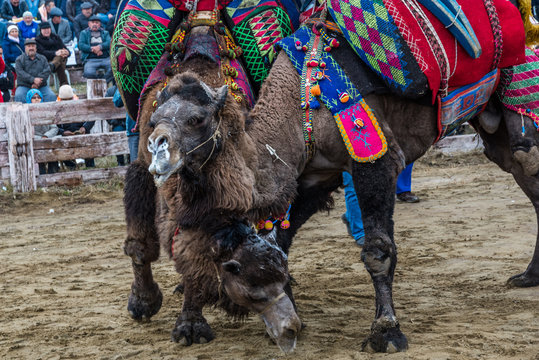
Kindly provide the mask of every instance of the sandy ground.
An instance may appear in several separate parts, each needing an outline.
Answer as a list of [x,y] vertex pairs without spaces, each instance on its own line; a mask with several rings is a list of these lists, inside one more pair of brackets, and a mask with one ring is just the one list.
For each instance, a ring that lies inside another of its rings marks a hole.
[[[530,260],[537,231],[534,212],[528,200],[509,176],[477,154],[450,158],[431,155],[415,165],[414,189],[422,200],[417,204],[396,204],[395,221],[399,257],[394,286],[394,300],[402,329],[408,337],[410,348],[406,353],[372,355],[359,352],[361,342],[368,333],[374,314],[373,286],[360,260],[360,250],[348,236],[340,218],[344,208],[343,193],[336,194],[336,209],[330,213],[318,213],[300,232],[290,253],[290,269],[298,284],[294,288],[301,318],[308,325],[299,340],[296,352],[287,358],[296,359],[539,359],[539,288],[509,289],[505,284],[507,278],[524,270]],[[206,315],[218,337],[209,344],[184,347],[170,341],[170,334],[183,299],[171,294],[179,279],[168,259],[163,258],[154,265],[154,274],[164,294],[163,309],[148,323],[137,323],[129,318],[126,307],[132,277],[129,260],[121,251],[125,230],[120,184],[101,186],[87,186],[70,190],[54,189],[28,196],[0,194],[0,272],[1,278],[0,301],[4,307],[0,316],[0,359],[268,359],[285,357],[268,339],[261,321],[255,315],[243,322],[232,321],[219,311],[208,309]]]

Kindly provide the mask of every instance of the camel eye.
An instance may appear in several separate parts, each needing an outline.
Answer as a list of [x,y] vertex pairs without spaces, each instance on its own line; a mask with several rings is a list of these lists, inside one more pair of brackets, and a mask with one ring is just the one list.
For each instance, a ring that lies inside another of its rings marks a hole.
[[200,125],[204,120],[204,117],[196,116],[192,116],[194,117],[189,118],[188,123],[189,125],[194,126]]

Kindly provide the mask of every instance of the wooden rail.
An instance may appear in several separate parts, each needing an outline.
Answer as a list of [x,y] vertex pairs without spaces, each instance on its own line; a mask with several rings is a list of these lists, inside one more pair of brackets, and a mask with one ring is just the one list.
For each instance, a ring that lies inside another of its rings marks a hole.
[[[44,187],[54,185],[74,185],[102,180],[125,173],[125,167],[64,172],[53,174],[39,175],[37,163],[124,154],[129,153],[126,132],[108,132],[107,119],[125,119],[125,109],[114,107],[111,98],[103,98],[106,86],[103,80],[88,80],[88,99],[34,104],[8,103],[0,105],[0,185],[11,183],[15,192],[26,192],[36,190],[37,186]],[[90,134],[58,138],[34,140],[34,126],[38,125],[61,124],[85,121],[96,121]]]

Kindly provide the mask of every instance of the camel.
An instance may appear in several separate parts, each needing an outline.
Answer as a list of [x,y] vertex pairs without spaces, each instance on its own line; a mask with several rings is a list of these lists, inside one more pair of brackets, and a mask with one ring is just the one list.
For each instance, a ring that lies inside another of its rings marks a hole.
[[[170,111],[171,101],[162,106],[169,93],[181,85],[185,96],[198,105],[190,114],[189,120],[193,125],[211,113],[221,113],[228,136],[242,132],[246,125],[236,120],[243,119],[248,107],[245,101],[240,103],[228,93],[218,64],[203,55],[195,54],[173,70],[164,70],[172,78],[164,91],[164,81],[157,82],[146,95],[142,104],[140,129],[141,137],[138,160],[129,166],[125,180],[124,199],[127,227],[127,237],[124,244],[124,253],[131,257],[134,277],[128,302],[128,311],[135,320],[148,319],[159,311],[163,296],[152,275],[151,262],[158,259],[161,246],[174,261],[177,270],[182,276],[182,283],[176,289],[184,293],[183,307],[170,336],[173,341],[186,345],[211,341],[216,337],[201,312],[205,304],[223,308],[230,316],[241,319],[251,313],[258,314],[266,324],[268,334],[285,353],[294,349],[302,323],[295,314],[295,306],[290,289],[286,255],[275,241],[275,232],[263,237],[257,235],[244,216],[237,217],[233,214],[213,213],[214,200],[219,199],[225,207],[239,208],[246,212],[251,204],[243,202],[251,195],[241,191],[252,186],[254,179],[247,180],[240,192],[235,192],[235,185],[245,181],[240,171],[212,166],[207,167],[217,172],[201,175],[187,172],[180,176],[170,178],[165,184],[154,179],[147,168],[153,163],[151,153],[145,148],[164,144],[148,144],[148,139],[156,124],[152,119],[160,119],[160,127],[164,126],[163,119],[172,115],[168,122],[174,128],[167,128],[167,132],[175,133],[174,116]],[[243,154],[238,155],[234,146],[221,147],[220,136],[206,145],[223,160],[228,149],[231,167],[236,158],[243,158]],[[208,36],[215,36],[211,26],[196,26],[188,35],[194,43],[198,40],[208,41]],[[219,91],[206,98],[206,89],[196,85],[201,77],[207,86],[220,87]],[[176,71],[183,75],[181,84],[174,80]],[[254,144],[243,144],[237,148],[250,147],[254,153]],[[199,200],[210,197],[211,201],[207,204]],[[154,163],[155,171],[165,170]],[[190,220],[180,220],[186,213]],[[205,160],[193,154],[200,163]],[[189,182],[182,181],[184,177],[190,178]],[[200,78],[194,74],[203,74]]]
[[[226,237],[241,245],[248,237],[237,228],[246,222],[255,223],[270,216],[286,212],[290,204],[290,228],[277,232],[277,243],[286,254],[298,229],[317,211],[331,208],[331,193],[342,184],[342,171],[351,171],[363,216],[366,238],[361,257],[375,287],[376,311],[370,334],[362,343],[362,350],[381,352],[405,351],[409,344],[400,327],[392,301],[392,286],[397,257],[392,218],[395,204],[394,190],[397,176],[404,167],[425,154],[437,137],[436,108],[428,103],[407,99],[391,94],[371,94],[364,98],[376,115],[387,139],[388,152],[374,162],[358,163],[351,159],[330,113],[324,106],[313,112],[313,132],[316,136],[314,156],[310,159],[305,151],[299,94],[300,78],[286,55],[282,53],[276,59],[253,110],[246,114],[227,95],[227,87],[209,76],[203,62],[184,64],[181,71],[171,74],[165,91],[155,87],[144,101],[141,119],[140,162],[129,169],[126,184],[126,213],[128,229],[125,251],[132,258],[135,277],[128,307],[135,318],[149,317],[159,310],[161,294],[151,275],[151,262],[157,258],[159,250],[158,236],[168,250],[172,241],[185,244],[193,239],[218,243],[220,238]],[[526,144],[520,142],[518,126],[522,116],[503,107],[496,97],[492,97],[485,111],[470,122],[485,143],[485,155],[503,170],[510,173],[532,202],[539,220],[539,176],[536,169],[539,137],[530,120],[526,121]],[[266,273],[282,272],[281,281],[268,286],[265,282],[247,288],[241,262],[233,256],[221,261],[216,274],[223,277],[220,287],[235,303],[253,311],[257,302],[250,293],[263,292],[264,307],[275,314],[284,325],[276,329],[268,325],[268,332],[285,353],[293,350],[299,326],[285,266],[277,266],[272,261]],[[173,339],[187,343],[211,340],[207,323],[203,319],[201,311],[207,300],[197,296],[197,285],[187,276],[184,303],[196,308],[196,320],[179,317]],[[526,271],[507,280],[510,285],[520,287],[539,285],[539,235],[532,259]],[[189,257],[176,258],[177,268],[182,271],[189,267]],[[153,99],[157,99],[157,110],[151,106]],[[238,261],[233,265],[224,260]],[[275,285],[280,291],[271,291]]]

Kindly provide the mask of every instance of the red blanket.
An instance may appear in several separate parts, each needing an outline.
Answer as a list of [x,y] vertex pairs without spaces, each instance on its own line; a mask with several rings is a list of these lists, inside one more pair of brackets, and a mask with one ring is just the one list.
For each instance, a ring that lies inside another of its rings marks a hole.
[[[470,22],[482,48],[482,55],[477,59],[472,59],[460,45],[455,45],[455,38],[426,8],[420,7],[433,25],[443,45],[449,61],[450,74],[449,87],[453,88],[469,84],[479,80],[492,69],[492,60],[494,56],[494,37],[484,2],[479,0],[458,0],[464,13]],[[415,55],[421,68],[427,77],[431,89],[433,93],[433,101],[440,88],[441,78],[441,73],[428,41],[417,22],[403,2],[408,0],[383,0],[405,40]],[[493,0],[501,25],[503,44],[502,56],[498,67],[502,68],[523,63],[525,59],[525,35],[524,26],[518,9],[506,0]]]

